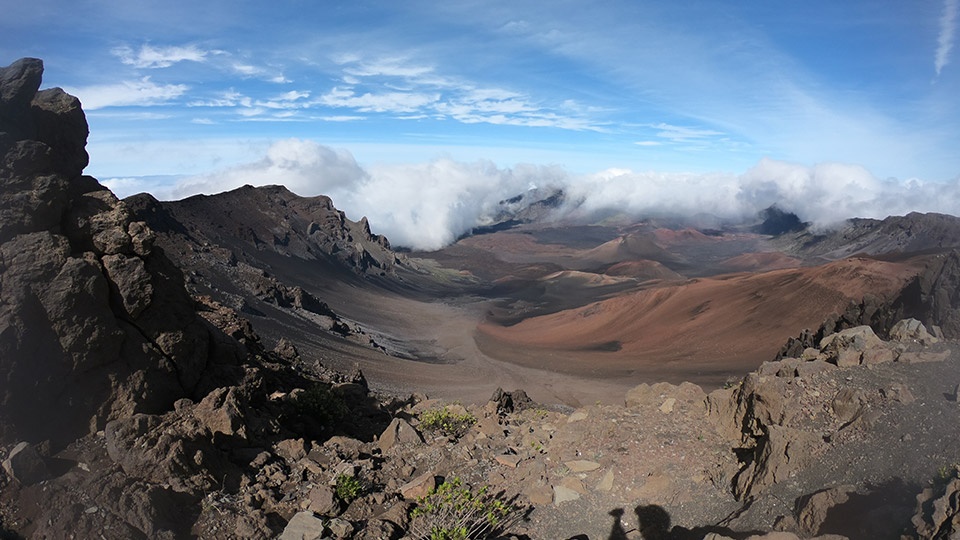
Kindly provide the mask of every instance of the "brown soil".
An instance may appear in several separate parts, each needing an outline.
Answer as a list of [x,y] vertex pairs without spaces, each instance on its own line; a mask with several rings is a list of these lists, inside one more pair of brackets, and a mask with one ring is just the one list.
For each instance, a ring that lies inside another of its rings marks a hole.
[[667,285],[590,304],[584,307],[529,319],[509,327],[485,322],[478,327],[477,341],[481,351],[494,358],[521,365],[594,379],[625,378],[636,383],[649,380],[690,381],[709,387],[720,386],[732,373],[745,372],[774,357],[780,346],[800,328],[815,328],[830,312],[841,312],[848,303],[870,293],[882,296],[897,291],[918,269],[919,261],[891,263],[857,257],[814,268],[781,270],[760,274],[737,274],[694,280],[678,285]]

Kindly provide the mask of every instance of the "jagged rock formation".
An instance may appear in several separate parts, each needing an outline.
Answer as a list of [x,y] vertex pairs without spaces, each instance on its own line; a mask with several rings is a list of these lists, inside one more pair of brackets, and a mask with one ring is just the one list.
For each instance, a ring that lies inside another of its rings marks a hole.
[[938,485],[924,489],[917,497],[917,509],[911,523],[916,527],[918,540],[929,540],[946,539],[951,540],[960,536],[960,469],[955,465],[953,470],[943,476]]
[[214,345],[216,331],[195,313],[193,302],[183,287],[181,273],[153,244],[153,233],[142,223],[132,219],[126,206],[93,179],[80,175],[88,160],[84,148],[88,129],[78,100],[57,89],[39,91],[43,63],[26,58],[1,71],[2,100],[0,104],[0,152],[2,156],[0,202],[0,370],[3,374],[0,413],[0,440],[50,440],[58,445],[86,432],[102,429],[106,422],[131,412],[164,410],[180,397],[197,395],[209,362],[229,362]]

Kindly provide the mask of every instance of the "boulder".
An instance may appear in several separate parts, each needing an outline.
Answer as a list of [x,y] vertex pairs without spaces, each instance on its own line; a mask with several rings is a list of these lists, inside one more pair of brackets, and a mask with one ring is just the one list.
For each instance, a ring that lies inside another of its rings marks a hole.
[[36,131],[35,138],[51,147],[54,151],[57,168],[69,179],[80,175],[89,162],[89,157],[85,149],[89,130],[80,102],[77,98],[68,94],[59,88],[40,90],[34,95],[31,105],[31,109]]
[[646,406],[661,407],[666,399],[673,399],[675,404],[679,401],[689,404],[700,404],[706,397],[704,391],[696,384],[685,382],[678,385],[662,382],[651,385],[643,383],[629,390],[625,397],[625,406],[629,408]]
[[954,539],[960,537],[960,476],[956,472],[942,487],[934,488],[925,488],[917,497],[916,511],[911,521],[916,531],[918,540]]
[[279,540],[316,540],[324,537],[325,529],[324,520],[316,516],[312,512],[304,511],[294,515],[287,524],[279,537]]
[[394,418],[380,436],[377,443],[382,452],[385,452],[397,445],[420,444],[424,443],[424,439],[421,435],[414,427],[404,420],[400,418]]
[[193,415],[213,434],[221,434],[227,436],[237,436],[242,438],[246,436],[246,428],[238,399],[235,393],[235,388],[219,388],[209,393],[193,410]]
[[580,473],[593,471],[599,469],[601,465],[597,462],[585,460],[574,460],[563,463],[572,473]]
[[838,419],[840,423],[845,425],[856,419],[861,413],[864,407],[865,399],[862,393],[858,390],[847,388],[842,388],[833,399],[831,403],[831,407]]
[[49,476],[49,472],[43,459],[37,452],[33,446],[26,442],[21,442],[14,446],[7,457],[1,464],[8,476],[24,486],[28,486],[44,480]]
[[856,493],[856,487],[852,485],[843,485],[823,490],[801,498],[797,503],[796,519],[801,533],[811,537],[817,535],[826,520],[831,509],[846,502],[850,499],[850,495]]
[[502,391],[502,388],[497,388],[492,395],[489,401],[496,402],[498,413],[503,414],[510,413],[528,408],[533,405],[533,401],[528,397],[524,390],[518,389],[511,392]]
[[580,499],[580,493],[570,488],[563,485],[553,486],[553,505],[559,506],[566,502],[571,502]]
[[327,485],[319,485],[312,488],[308,495],[308,510],[322,516],[337,516],[340,512],[340,502],[336,497],[333,488]]
[[837,366],[824,361],[816,360],[799,363],[796,367],[796,376],[802,379],[808,380],[815,375],[832,369],[836,369]]
[[[0,70],[0,104],[3,108],[2,111],[28,107],[31,101],[38,90],[42,81],[43,65],[42,60],[35,58],[23,58],[14,62],[9,66]],[[10,121],[5,117],[0,117],[1,119]]]
[[274,453],[289,464],[295,463],[301,460],[307,456],[307,448],[304,439],[299,438],[297,439],[286,439],[279,441],[274,444]]
[[0,131],[5,131],[14,140],[35,138],[35,129],[30,112],[30,104],[42,83],[43,64],[42,60],[34,58],[23,58],[4,68],[0,68],[0,127]]
[[869,348],[884,348],[884,342],[876,335],[870,326],[857,326],[826,336],[820,341],[819,348],[826,356],[828,361],[842,367],[860,364],[862,353]]
[[433,472],[430,471],[421,475],[400,487],[401,494],[404,499],[410,501],[424,497],[437,487],[436,479]]
[[930,334],[922,323],[916,319],[911,318],[898,321],[890,330],[889,335],[890,339],[902,343],[918,343],[925,345],[937,343],[939,340]]

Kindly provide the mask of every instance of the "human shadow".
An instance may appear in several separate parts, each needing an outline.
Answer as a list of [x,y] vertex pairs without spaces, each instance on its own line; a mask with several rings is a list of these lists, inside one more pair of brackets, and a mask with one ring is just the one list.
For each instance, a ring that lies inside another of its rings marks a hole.
[[[713,525],[702,526],[691,529],[680,526],[671,526],[671,517],[665,509],[657,505],[639,505],[634,510],[638,520],[637,530],[644,540],[699,540],[709,533],[716,533],[737,540],[743,540],[750,536],[763,533],[757,530],[738,532],[723,526]],[[607,513],[614,518],[607,540],[627,540],[628,534],[634,530],[624,530],[621,519],[625,512],[622,508],[615,508]],[[567,540],[589,540],[587,536],[582,534],[571,537]]]
[[622,508],[616,508],[607,513],[614,518],[614,520],[608,540],[627,540],[627,533],[623,528],[621,518],[625,513]]

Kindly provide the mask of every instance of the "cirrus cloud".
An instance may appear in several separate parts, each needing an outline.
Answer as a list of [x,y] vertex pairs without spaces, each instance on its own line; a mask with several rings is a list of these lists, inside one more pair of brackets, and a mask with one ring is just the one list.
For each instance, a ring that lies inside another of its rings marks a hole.
[[203,50],[195,45],[155,47],[149,44],[143,44],[138,51],[128,46],[115,47],[111,52],[120,59],[122,63],[142,69],[152,69],[169,67],[179,62],[185,61],[202,62],[206,61],[208,55],[215,54],[222,54],[222,51],[211,51]]
[[954,37],[956,30],[958,11],[960,11],[960,0],[945,0],[943,13],[938,21],[940,27],[937,41],[938,45],[935,55],[934,64],[936,75],[939,76],[942,70],[949,62],[949,56],[954,44]]
[[111,84],[95,85],[64,89],[69,93],[75,95],[80,99],[84,109],[89,111],[107,107],[128,106],[150,106],[163,104],[180,97],[188,91],[189,87],[183,84],[158,84],[151,81],[148,76],[138,80],[129,80]]

